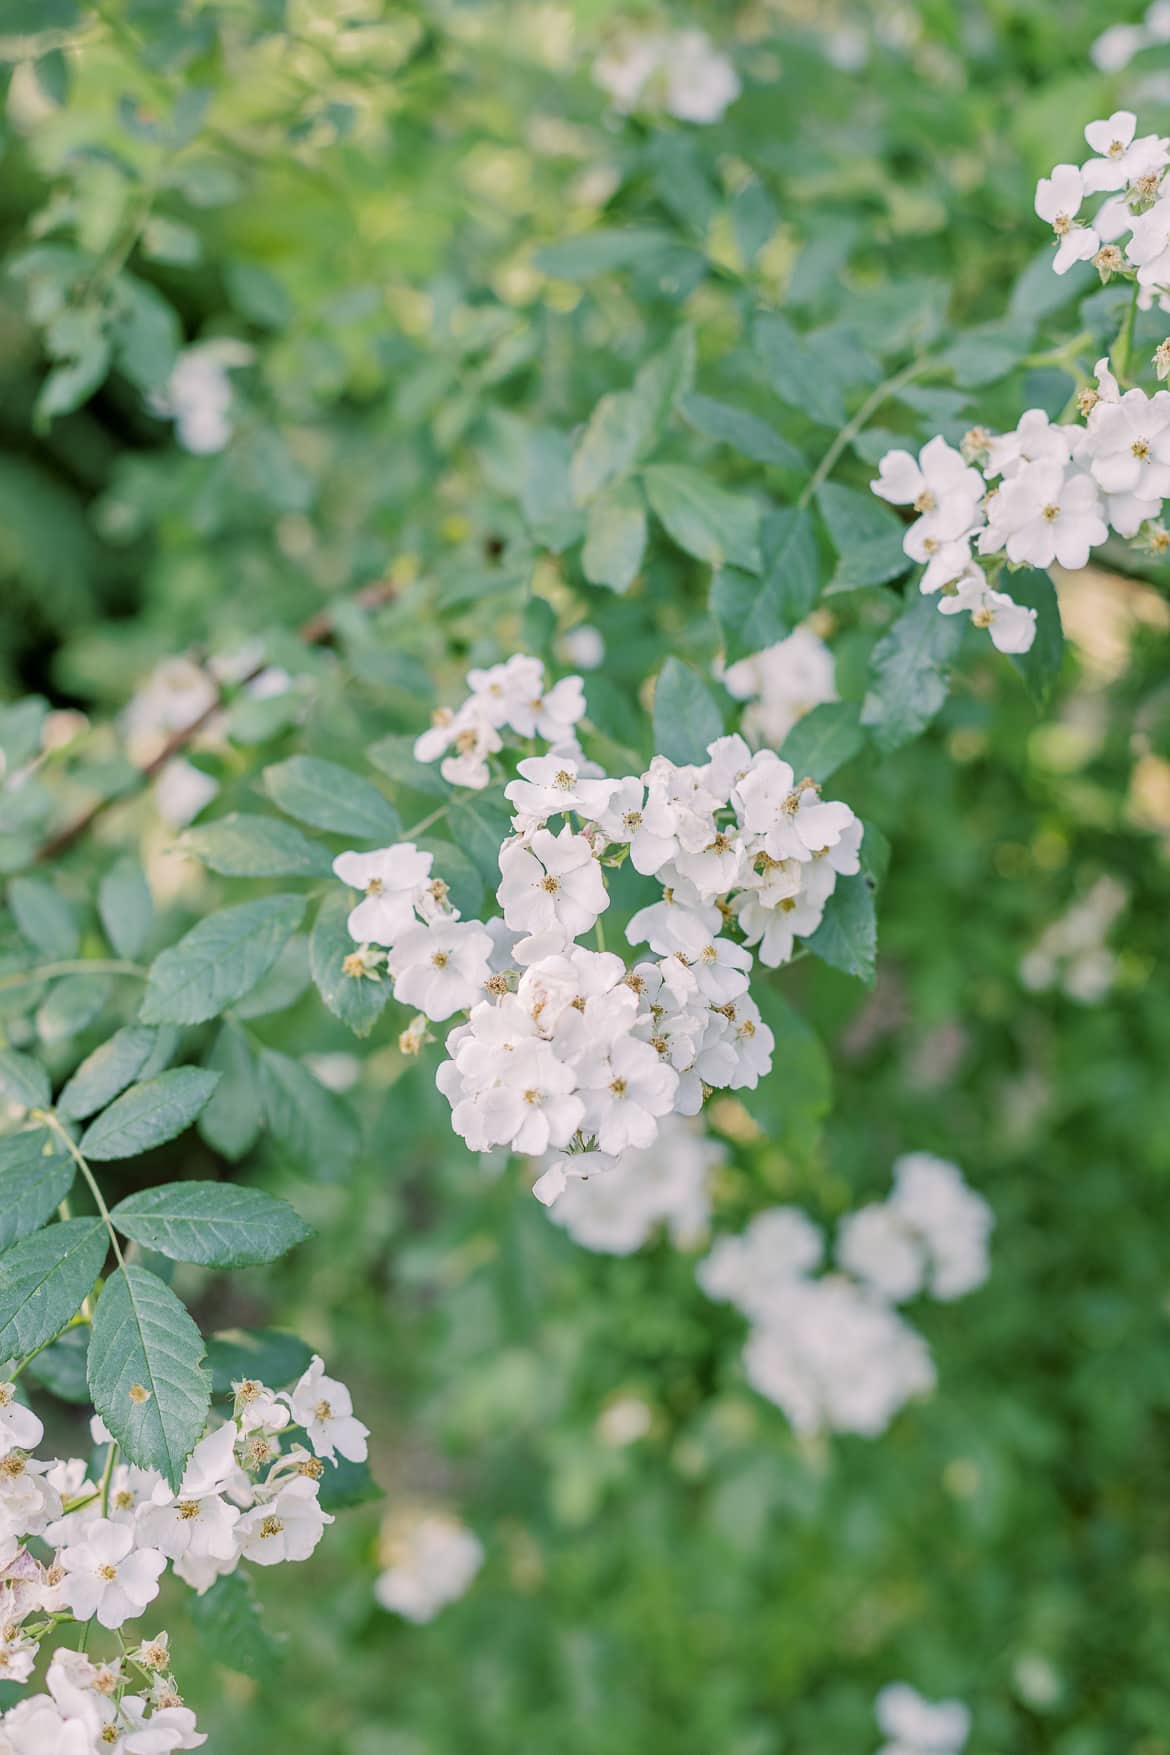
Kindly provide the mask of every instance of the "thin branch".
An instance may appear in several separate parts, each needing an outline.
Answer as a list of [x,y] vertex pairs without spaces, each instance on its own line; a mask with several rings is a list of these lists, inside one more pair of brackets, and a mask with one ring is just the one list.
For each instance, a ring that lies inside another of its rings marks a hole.
[[29,1112],[32,1120],[42,1122],[55,1132],[71,1156],[89,1188],[106,1229],[116,1258],[120,1267],[125,1268],[125,1262],[111,1216],[97,1181],[87,1161],[65,1127],[52,1109],[36,1109]]
[[854,414],[838,432],[797,501],[799,508],[807,506],[818,488],[827,478],[845,450],[866,426],[881,405],[905,385],[926,371],[933,363],[921,357],[877,385]]

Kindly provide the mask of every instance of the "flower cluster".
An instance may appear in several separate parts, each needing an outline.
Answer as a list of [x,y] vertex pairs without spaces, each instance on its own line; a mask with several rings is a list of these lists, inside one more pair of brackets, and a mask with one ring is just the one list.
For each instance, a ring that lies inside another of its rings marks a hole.
[[598,1165],[601,1153],[552,1153],[533,1191],[550,1208],[550,1216],[581,1246],[599,1253],[626,1255],[639,1250],[661,1225],[677,1249],[695,1248],[706,1231],[710,1211],[709,1186],[714,1171],[727,1159],[723,1144],[708,1136],[695,1120],[675,1115],[663,1117],[653,1146],[625,1151],[619,1160]]
[[815,706],[837,700],[834,660],[828,647],[811,628],[802,625],[786,638],[731,665],[722,674],[723,685],[734,699],[747,703],[741,719],[743,734],[754,747],[762,745],[780,747],[795,723]]
[[961,1755],[969,1736],[971,1715],[966,1705],[956,1699],[931,1703],[907,1683],[900,1682],[888,1685],[879,1692],[873,1709],[880,1729],[888,1740],[878,1755]]
[[[469,747],[442,764],[482,764],[501,745],[501,726],[555,741],[550,753],[524,758],[504,793],[515,814],[499,853],[499,917],[488,924],[460,920],[442,884],[431,877],[432,856],[408,841],[371,854],[344,853],[333,864],[338,877],[366,894],[349,916],[349,931],[360,947],[345,965],[355,978],[378,973],[384,959],[398,998],[437,1023],[468,1013],[449,1033],[437,1083],[450,1102],[455,1130],[475,1152],[506,1146],[522,1154],[588,1154],[587,1175],[611,1170],[623,1151],[652,1147],[665,1116],[697,1114],[710,1090],[754,1088],[770,1068],[773,1038],[748,990],[753,947],[768,968],[790,960],[797,939],[816,931],[839,875],[858,873],[862,826],[847,804],[822,800],[819,787],[766,748],[754,753],[737,734],[711,742],[703,764],[680,765],[656,755],[644,773],[611,779],[587,761],[566,731],[584,708],[580,677],[567,678],[545,694],[539,662],[518,656],[490,671],[472,672],[469,701],[415,747],[431,760],[465,734]],[[659,886],[658,898],[636,912],[625,929],[629,946],[649,948],[631,961],[603,948],[599,922],[611,903],[604,873],[626,863]],[[541,1198],[551,1202],[563,1189],[570,1170],[556,1160],[541,1181]],[[597,928],[598,949],[578,942]]]
[[911,1154],[895,1162],[895,1190],[887,1202],[861,1209],[844,1220],[837,1239],[837,1272],[816,1276],[825,1252],[821,1232],[799,1208],[777,1207],[758,1214],[740,1236],[721,1236],[696,1271],[699,1283],[708,1296],[735,1304],[753,1325],[743,1354],[746,1377],[758,1392],[779,1405],[800,1433],[832,1431],[879,1435],[906,1401],[933,1389],[936,1374],[924,1339],[898,1314],[895,1305],[925,1290],[941,1300],[957,1298],[981,1283],[988,1273],[987,1242],[993,1218],[986,1204],[966,1186],[956,1167],[926,1154]]
[[[1165,139],[1156,135],[1136,136],[1136,116],[1131,111],[1117,111],[1110,117],[1090,123],[1083,132],[1093,154],[1081,165],[1061,164],[1038,183],[1035,200],[1036,214],[1051,225],[1056,238],[1055,271],[1062,275],[1077,261],[1092,260],[1105,282],[1118,273],[1136,273],[1138,285],[1147,292],[1147,304],[1170,284],[1170,248],[1166,240],[1170,198],[1161,191],[1170,156]],[[1106,195],[1090,221],[1082,215],[1083,201],[1097,195]],[[1123,250],[1118,243],[1129,234]]]
[[740,94],[741,84],[732,62],[717,50],[704,31],[691,29],[672,33],[644,32],[620,38],[595,62],[594,77],[616,108],[624,112],[646,107],[659,107],[679,120],[700,124],[716,123]]
[[105,1447],[104,1465],[95,1481],[84,1459],[40,1460],[32,1454],[43,1438],[42,1421],[16,1397],[14,1384],[0,1384],[0,1679],[20,1683],[30,1678],[41,1642],[63,1624],[93,1622],[118,1636],[119,1654],[99,1662],[75,1651],[57,1650],[48,1668],[48,1693],[31,1696],[0,1717],[0,1748],[22,1755],[98,1755],[111,1748],[129,1755],[164,1755],[205,1741],[176,1689],[165,1632],[129,1651],[120,1629],[143,1614],[158,1595],[166,1565],[200,1594],[245,1559],[261,1566],[309,1558],[331,1518],[318,1503],[324,1461],[365,1459],[367,1430],[355,1417],[346,1387],[326,1376],[317,1357],[291,1391],[274,1392],[254,1379],[235,1383],[233,1417],[208,1431],[192,1452],[176,1494],[157,1472],[123,1463],[100,1418],[93,1421],[94,1443]]
[[480,1540],[456,1518],[447,1512],[427,1511],[407,1517],[398,1511],[383,1528],[381,1544],[382,1569],[375,1583],[375,1598],[382,1607],[419,1625],[432,1621],[440,1610],[466,1593],[482,1565],[485,1554]]
[[1032,991],[1046,991],[1058,986],[1068,997],[1084,1004],[1098,1004],[1113,986],[1118,959],[1106,943],[1107,934],[1128,902],[1128,890],[1119,880],[1105,874],[1059,918],[1049,924],[1020,964],[1020,976],[1025,987]]
[[431,728],[416,740],[413,751],[418,762],[430,763],[441,758],[440,773],[450,784],[482,791],[490,782],[488,758],[502,749],[501,731],[510,730],[522,739],[542,738],[555,754],[580,755],[574,732],[586,709],[581,676],[567,676],[546,692],[543,665],[539,659],[517,654],[501,664],[468,673],[469,696],[457,710],[440,709]]

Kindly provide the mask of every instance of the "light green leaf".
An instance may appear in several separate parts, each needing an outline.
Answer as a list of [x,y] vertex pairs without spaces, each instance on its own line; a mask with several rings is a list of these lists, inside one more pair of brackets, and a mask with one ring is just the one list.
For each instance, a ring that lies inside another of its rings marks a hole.
[[768,381],[779,397],[807,417],[826,427],[841,427],[846,421],[846,410],[829,348],[800,336],[785,319],[774,313],[765,313],[757,319],[752,335]]
[[351,899],[340,890],[326,896],[321,905],[310,937],[309,955],[312,978],[327,1008],[360,1038],[368,1036],[391,996],[392,984],[384,972],[369,976],[347,974],[344,964],[356,948],[346,926]]
[[66,1326],[91,1291],[105,1261],[109,1240],[101,1219],[81,1218],[59,1222],[24,1238],[0,1255],[0,1359],[22,1358],[48,1342]]
[[749,412],[700,394],[689,394],[682,399],[680,411],[687,422],[703,435],[729,447],[752,460],[796,472],[803,472],[807,466],[802,453],[765,421]]
[[306,990],[310,983],[308,956],[308,939],[304,934],[296,933],[286,942],[273,966],[257,985],[232,1006],[232,1013],[238,1018],[247,1019],[287,1010]]
[[82,1119],[101,1109],[138,1077],[156,1046],[158,1031],[146,1026],[131,1025],[125,1027],[91,1053],[75,1071],[60,1094],[56,1107],[62,1118]]
[[628,475],[641,454],[651,432],[651,417],[647,404],[630,391],[618,391],[603,396],[596,405],[572,459],[570,478],[574,499],[579,506],[587,505],[604,488],[621,481]]
[[808,949],[829,965],[871,984],[874,978],[877,936],[873,893],[865,874],[838,877],[837,885],[826,906],[824,916],[816,931],[804,941]]
[[903,549],[904,527],[890,509],[871,495],[833,482],[824,482],[817,491],[817,504],[839,558],[826,595],[883,584],[902,576],[912,564]]
[[759,529],[764,575],[760,579],[731,568],[723,569],[712,580],[711,605],[724,639],[726,660],[730,663],[760,651],[786,637],[813,608],[819,592],[819,567],[816,540],[810,513],[804,508],[779,508],[764,518]]
[[75,1167],[73,1158],[59,1146],[52,1134],[41,1128],[32,1128],[0,1139],[0,1249],[6,1249],[13,1243],[39,1229],[67,1196],[74,1180]]
[[98,893],[98,911],[104,933],[118,955],[128,959],[136,958],[147,940],[153,923],[153,904],[149,887],[140,863],[129,854],[117,861],[102,878]]
[[1036,632],[1033,644],[1026,653],[1011,655],[1011,662],[1022,677],[1033,701],[1039,709],[1046,704],[1061,667],[1064,651],[1064,639],[1059,603],[1050,575],[1044,571],[1029,568],[1006,574],[1000,588],[1017,603],[1037,610]]
[[207,1057],[208,1069],[219,1073],[220,1080],[197,1120],[197,1132],[211,1148],[233,1163],[238,1162],[250,1151],[262,1131],[263,1119],[254,1063],[247,1037],[229,1017],[224,1023]]
[[860,752],[866,741],[859,722],[859,707],[853,702],[830,702],[818,705],[799,719],[784,741],[781,753],[799,779],[806,776],[822,783]]
[[687,465],[663,464],[648,466],[642,476],[649,504],[674,542],[688,553],[719,568],[728,563],[751,572],[760,571],[759,510],[755,502],[745,496],[729,492],[709,479],[704,473]]
[[128,1238],[173,1260],[223,1268],[256,1265],[273,1261],[313,1234],[289,1203],[256,1189],[217,1182],[191,1181],[163,1184],[129,1196],[110,1211],[114,1225]]
[[151,968],[140,1013],[143,1022],[197,1023],[215,1016],[252,989],[270,969],[302,918],[306,898],[294,895],[274,895],[224,909],[204,919],[156,958]]
[[606,586],[620,593],[625,592],[637,577],[641,567],[647,539],[647,517],[641,494],[635,483],[625,482],[595,497],[589,507],[586,535],[582,556],[582,566],[586,579],[592,584]]
[[36,1014],[36,1028],[41,1041],[47,1045],[66,1040],[88,1028],[100,1015],[112,994],[113,986],[111,977],[77,974],[54,982]]
[[349,1108],[335,1094],[327,1090],[301,1062],[274,1050],[264,1049],[258,1063],[260,1089],[268,1128],[285,1155],[295,1164],[320,1181],[344,1180],[357,1154],[359,1142],[357,1124]]
[[723,734],[722,718],[718,705],[698,673],[677,658],[669,657],[663,665],[656,682],[653,703],[654,749],[680,765],[707,762],[707,746]]
[[80,941],[80,930],[73,908],[52,884],[43,879],[19,877],[10,880],[7,893],[9,906],[21,935],[33,946],[50,959],[68,959],[76,954]]
[[950,662],[958,648],[962,633],[959,616],[944,616],[939,612],[937,597],[916,594],[894,624],[873,649],[870,661],[870,686],[862,707],[861,724],[869,729],[878,748],[888,753],[917,736],[942,708],[949,690]]
[[42,1065],[32,1057],[13,1049],[0,1049],[0,1094],[25,1109],[44,1107],[49,1103],[51,1087],[48,1073]]
[[230,876],[329,876],[333,857],[323,845],[305,836],[292,825],[276,818],[235,812],[209,824],[187,830],[178,843],[180,850],[193,855],[215,872]]
[[368,747],[366,754],[375,767],[389,778],[410,789],[441,799],[451,798],[452,786],[442,778],[437,764],[423,764],[416,761],[413,754],[414,737],[392,734]]
[[122,1093],[87,1129],[79,1145],[83,1156],[99,1161],[135,1157],[177,1136],[189,1126],[206,1104],[218,1081],[218,1074],[201,1068],[181,1067],[163,1073]]
[[177,1493],[186,1462],[203,1431],[210,1402],[210,1377],[204,1366],[205,1343],[184,1305],[163,1281],[144,1268],[133,1264],[117,1269],[104,1286],[94,1314],[88,1361],[88,1378],[93,1404],[130,1464],[158,1470]]
[[316,757],[296,756],[265,769],[263,779],[267,794],[279,808],[300,821],[325,830],[390,845],[401,836],[402,826],[396,810],[376,787],[352,770]]
[[554,278],[572,281],[585,281],[596,275],[660,258],[678,246],[674,234],[664,229],[631,227],[626,229],[600,229],[541,248],[535,253],[534,264],[539,271]]
[[693,386],[696,362],[696,349],[694,332],[689,325],[683,325],[675,333],[666,347],[644,364],[635,375],[634,394],[644,404],[649,434],[656,439],[663,431],[680,398],[686,396]]

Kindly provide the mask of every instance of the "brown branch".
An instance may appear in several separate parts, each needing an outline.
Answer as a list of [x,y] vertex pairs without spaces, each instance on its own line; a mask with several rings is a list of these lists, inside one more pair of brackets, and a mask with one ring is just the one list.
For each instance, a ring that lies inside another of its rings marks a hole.
[[[108,809],[146,786],[167,764],[184,750],[223,707],[221,694],[189,724],[174,732],[151,760],[139,767],[133,789],[98,799],[48,838],[38,851],[38,861],[45,862],[58,857],[80,839]],[[298,639],[310,646],[329,644],[335,634],[331,609],[327,607],[309,618],[297,632]],[[363,588],[352,600],[360,609],[374,610],[392,601],[397,593],[397,582],[386,579]],[[238,682],[242,686],[256,679],[266,667],[267,661],[262,659]]]

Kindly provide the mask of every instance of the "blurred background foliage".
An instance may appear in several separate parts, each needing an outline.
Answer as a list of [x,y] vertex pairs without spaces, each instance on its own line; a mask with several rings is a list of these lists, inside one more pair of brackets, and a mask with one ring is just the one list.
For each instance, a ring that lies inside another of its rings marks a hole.
[[[0,18],[7,93],[0,189],[0,665],[5,690],[77,714],[49,791],[0,823],[2,865],[15,870],[71,811],[126,791],[69,858],[79,888],[125,844],[145,845],[163,908],[196,911],[200,886],[134,782],[122,712],[163,659],[259,652],[294,684],[268,700],[228,686],[229,730],[191,752],[220,790],[215,810],[248,805],[259,761],[303,747],[334,758],[419,727],[468,662],[522,647],[556,657],[576,621],[599,629],[608,657],[586,680],[591,716],[615,747],[640,747],[639,690],[666,648],[708,665],[722,638],[706,604],[710,570],[658,543],[628,597],[586,583],[535,463],[687,320],[698,337],[700,388],[768,419],[790,450],[764,467],[776,497],[791,501],[828,442],[804,392],[831,367],[847,404],[922,348],[952,355],[951,383],[879,415],[902,432],[962,429],[1067,399],[1068,372],[1035,359],[1055,332],[1109,325],[1087,279],[1053,283],[1030,210],[1035,177],[1077,152],[1083,123],[1138,98],[1146,128],[1169,127],[1170,77],[1156,51],[1114,76],[1093,69],[1090,42],[1128,12],[1090,0],[670,7],[359,0],[6,0]],[[492,1176],[455,1141],[429,1065],[404,1062],[388,1016],[355,1071],[361,1147],[344,1175],[320,1153],[293,1195],[320,1235],[282,1267],[224,1285],[184,1270],[181,1290],[220,1327],[279,1320],[321,1347],[375,1431],[374,1470],[386,1499],[349,1512],[294,1581],[259,1580],[276,1646],[242,1643],[243,1671],[189,1650],[180,1677],[218,1752],[297,1747],[308,1755],[629,1755],[848,1755],[874,1747],[873,1693],[894,1676],[973,1705],[972,1755],[1170,1755],[1170,1381],[1166,1366],[1170,1205],[1170,1015],[1159,978],[1170,892],[1170,612],[1153,562],[1142,579],[1098,572],[1060,581],[1068,649],[1056,696],[1040,717],[1007,663],[968,638],[952,697],[924,740],[845,770],[834,788],[891,839],[876,989],[803,963],[776,983],[798,1013],[758,1103],[715,1107],[730,1155],[712,1196],[717,1225],[791,1199],[825,1222],[886,1189],[891,1159],[913,1148],[953,1157],[996,1210],[993,1276],[976,1297],[922,1315],[941,1385],[879,1440],[802,1441],[741,1380],[739,1319],[697,1291],[691,1258],[661,1241],[624,1260],[588,1254],[552,1225],[512,1170]],[[745,90],[716,128],[613,113],[590,73],[597,53],[630,20],[702,25],[735,59]],[[469,1596],[420,1630],[374,1607],[381,1522],[421,1499],[451,1503],[486,1544],[487,1563]],[[175,424],[175,366],[192,345],[230,344],[230,440],[201,453]],[[866,655],[898,606],[886,575],[821,612],[844,696],[862,692]],[[312,996],[256,1026],[274,1048],[329,1057],[344,1080],[353,1041]],[[1121,898],[1104,963],[1076,973],[1087,946],[1036,945],[1105,879]],[[843,455],[843,478],[860,487],[891,434],[880,424]],[[605,1409],[632,1395],[651,1409],[645,1436],[617,1444]],[[789,323],[767,372],[747,339],[761,306]],[[762,463],[716,450],[725,480],[750,488]],[[287,1186],[289,1165],[264,1143],[248,1173]],[[711,443],[676,429],[667,456],[711,456]],[[165,1604],[177,1647],[187,1607]]]

